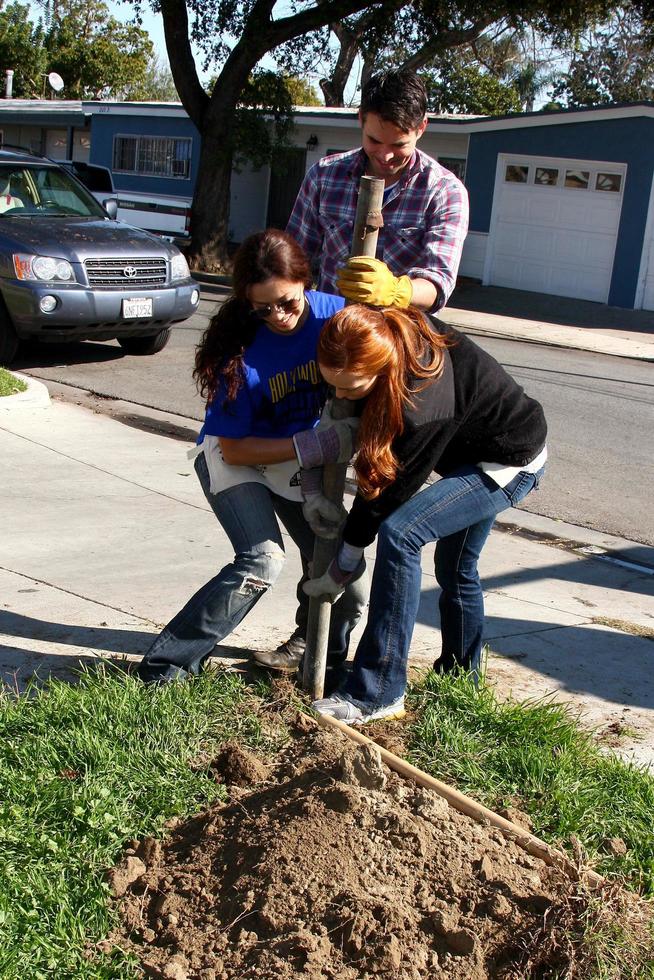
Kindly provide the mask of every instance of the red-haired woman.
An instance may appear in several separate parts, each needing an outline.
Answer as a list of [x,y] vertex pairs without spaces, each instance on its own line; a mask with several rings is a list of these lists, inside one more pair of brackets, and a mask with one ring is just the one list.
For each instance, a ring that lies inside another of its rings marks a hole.
[[[420,597],[422,547],[436,541],[435,568],[439,585],[442,653],[434,668],[445,671],[461,668],[477,678],[481,656],[484,610],[477,561],[497,514],[522,500],[538,484],[546,459],[546,422],[540,404],[529,397],[493,358],[466,337],[411,308],[404,310],[350,306],[336,313],[324,327],[317,350],[321,373],[339,397],[362,401],[356,461],[358,491],[344,528],[336,559],[325,575],[304,585],[307,594],[335,597],[363,564],[363,550],[377,537],[377,549],[367,625],[356,652],[351,674],[333,697],[313,703],[318,711],[354,724],[403,714],[407,660]],[[434,470],[442,478],[420,490]]]
[[[196,352],[194,377],[208,405],[195,466],[203,491],[234,549],[234,559],[201,588],[163,630],[138,667],[144,681],[157,684],[197,674],[216,644],[228,635],[276,580],[283,566],[285,556],[280,521],[300,550],[305,571],[313,555],[314,531],[328,537],[341,515],[321,494],[320,466],[325,462],[345,462],[352,455],[354,420],[333,422],[327,416],[316,426],[328,391],[317,369],[316,348],[324,321],[343,306],[343,298],[305,290],[310,281],[309,264],[298,244],[283,232],[270,229],[248,237],[234,257],[233,294],[214,316]],[[364,576],[351,583],[333,617],[328,652],[335,675],[347,654],[350,633],[366,604],[367,586]],[[308,597],[298,588],[299,605],[294,636],[276,651],[254,655],[267,666],[294,672],[302,656],[308,611]],[[299,465],[302,469],[302,487],[296,484]]]

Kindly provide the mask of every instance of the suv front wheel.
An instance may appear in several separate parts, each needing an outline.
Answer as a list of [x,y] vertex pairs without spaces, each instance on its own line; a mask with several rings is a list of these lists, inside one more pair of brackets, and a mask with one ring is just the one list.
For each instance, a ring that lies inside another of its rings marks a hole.
[[9,366],[12,362],[18,349],[19,341],[8,313],[5,306],[4,301],[0,297],[0,365],[5,366]]
[[130,337],[118,338],[118,343],[128,354],[141,355],[151,355],[157,353],[163,349],[169,341],[171,334],[171,328],[165,328],[156,334],[143,337]]

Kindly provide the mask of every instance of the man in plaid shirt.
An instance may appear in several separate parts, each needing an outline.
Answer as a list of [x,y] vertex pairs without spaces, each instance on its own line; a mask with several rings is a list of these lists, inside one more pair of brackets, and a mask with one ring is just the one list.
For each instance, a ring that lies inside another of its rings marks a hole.
[[[339,292],[348,299],[373,305],[406,307],[410,304],[434,312],[444,306],[454,287],[468,223],[468,200],[466,190],[460,180],[415,146],[426,128],[426,90],[415,73],[392,69],[373,77],[363,90],[359,116],[362,127],[362,149],[325,157],[307,171],[286,229],[312,259],[319,259],[318,289],[325,292]],[[348,258],[351,248],[359,182],[363,173],[384,179],[383,226],[378,234],[378,259]]]

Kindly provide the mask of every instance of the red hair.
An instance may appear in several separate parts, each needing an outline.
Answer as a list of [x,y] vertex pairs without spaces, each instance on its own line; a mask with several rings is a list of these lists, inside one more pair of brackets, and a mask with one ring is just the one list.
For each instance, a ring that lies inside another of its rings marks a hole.
[[376,380],[365,401],[358,438],[358,452],[354,465],[361,494],[365,499],[373,499],[395,479],[399,468],[399,463],[392,449],[392,443],[404,430],[404,410],[412,405],[411,397],[425,386],[410,386],[413,379],[425,379],[425,383],[438,378],[442,370],[443,354],[448,339],[433,330],[423,315],[417,309],[375,308],[350,304],[329,319],[322,330],[318,346],[318,363],[332,371],[344,371],[365,376],[376,376]]

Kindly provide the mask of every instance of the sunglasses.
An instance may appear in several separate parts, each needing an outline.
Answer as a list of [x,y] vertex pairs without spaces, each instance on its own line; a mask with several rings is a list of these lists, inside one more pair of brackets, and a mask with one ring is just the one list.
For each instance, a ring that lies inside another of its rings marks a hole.
[[263,318],[267,318],[275,311],[283,314],[287,314],[297,309],[303,300],[303,296],[299,296],[272,304],[268,304],[256,307],[253,306],[250,311],[250,315]]

